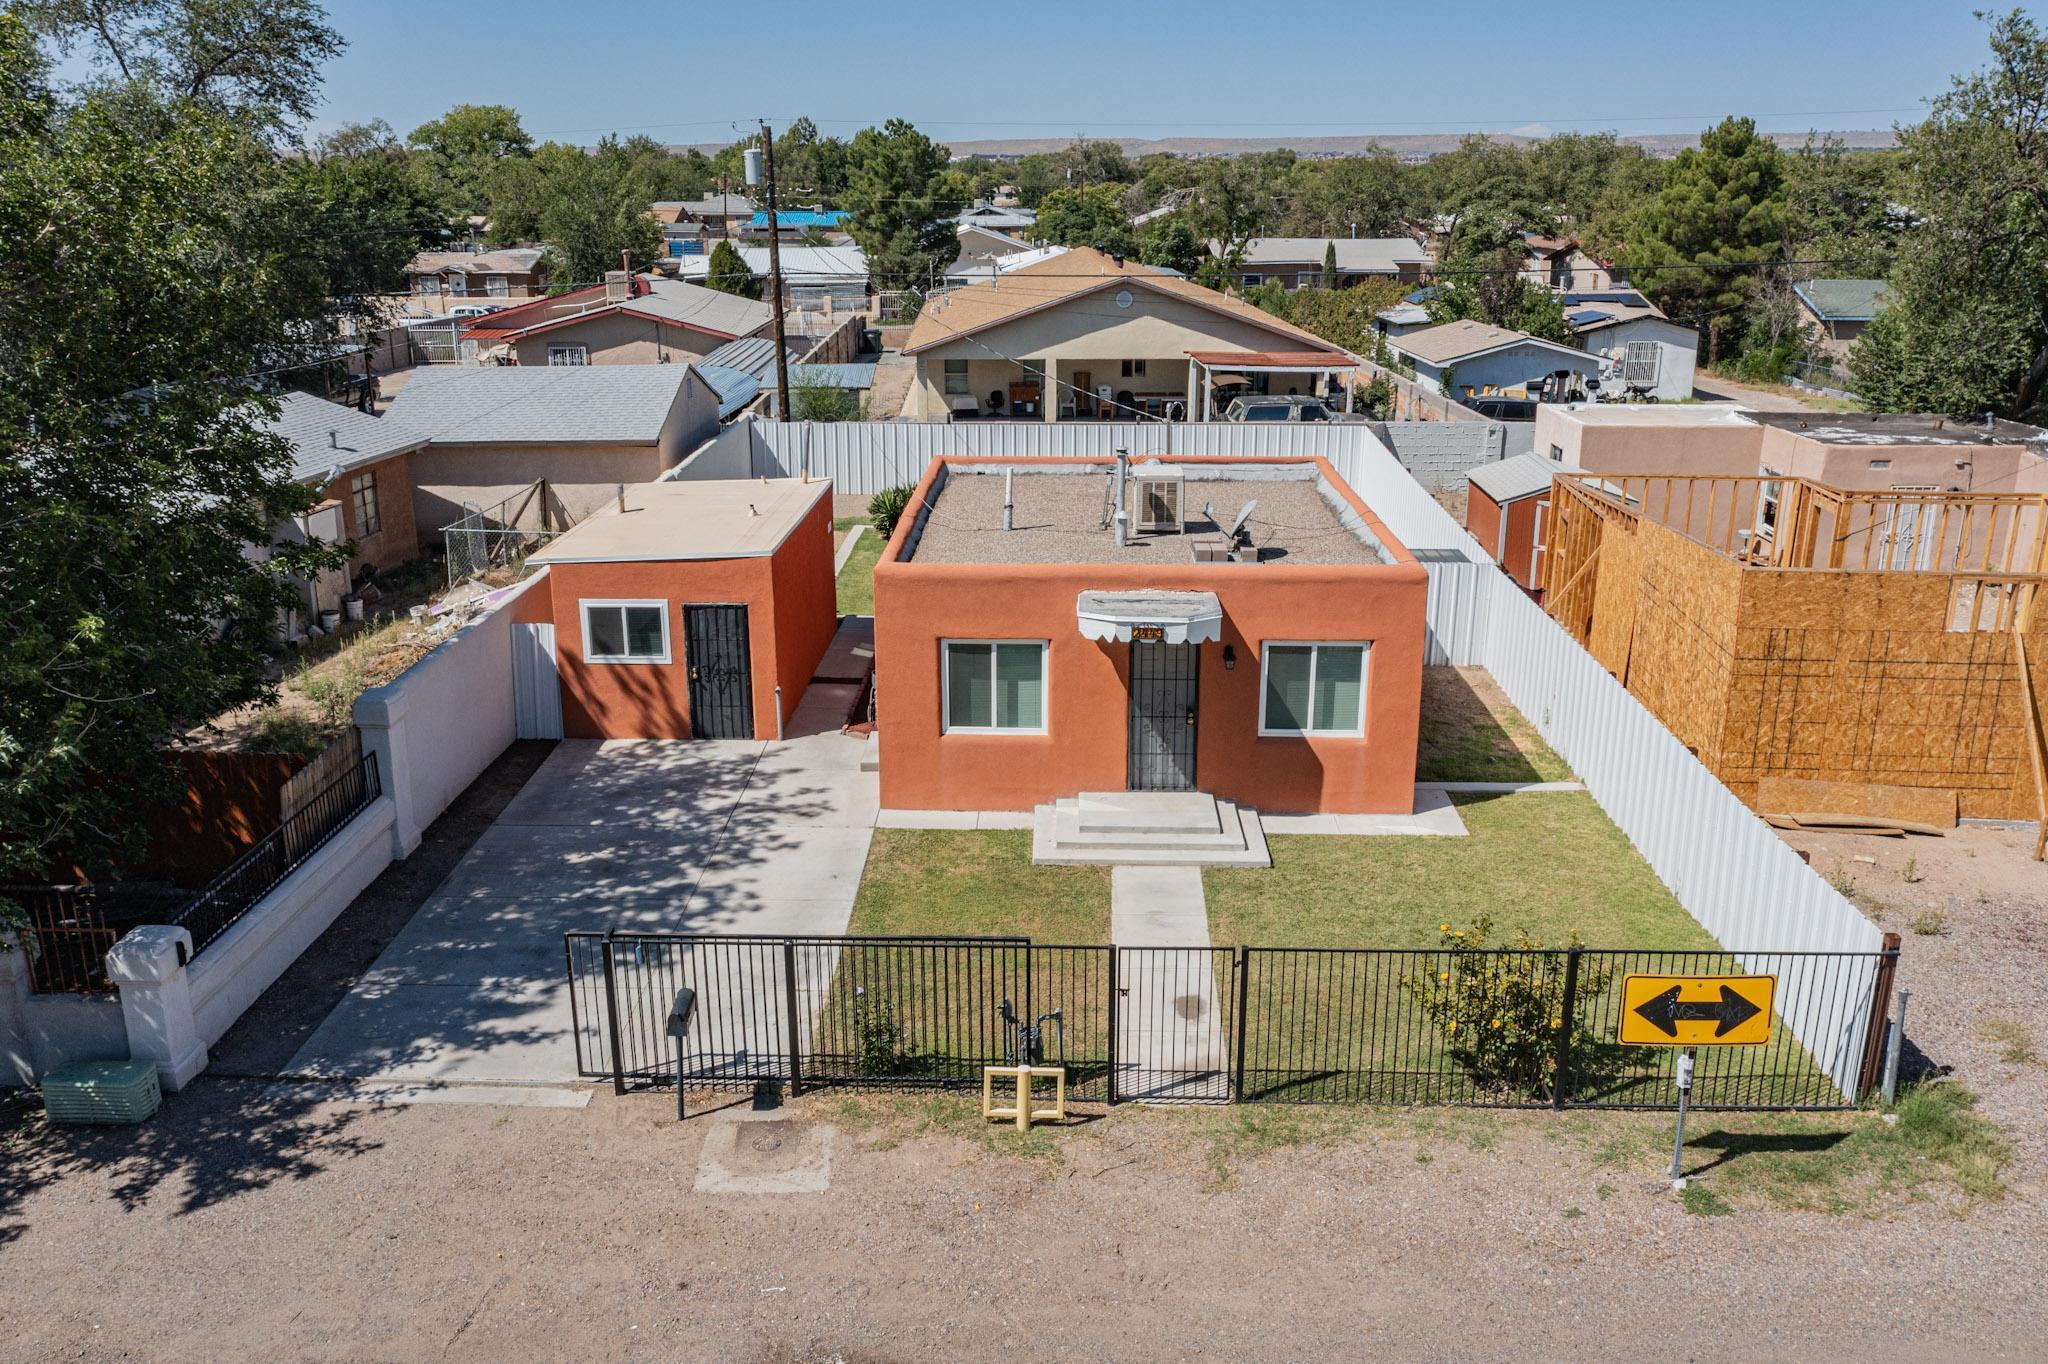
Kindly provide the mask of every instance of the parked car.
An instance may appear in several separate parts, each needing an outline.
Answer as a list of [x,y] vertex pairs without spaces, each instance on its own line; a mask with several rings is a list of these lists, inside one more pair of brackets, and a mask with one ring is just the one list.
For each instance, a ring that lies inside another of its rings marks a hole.
[[1332,412],[1320,399],[1296,395],[1240,397],[1232,400],[1223,414],[1223,420],[1230,422],[1324,422],[1332,419]]
[[1538,403],[1535,399],[1521,399],[1492,396],[1466,398],[1463,405],[1492,420],[1521,422],[1535,420]]
[[469,318],[483,316],[498,311],[502,305],[469,304],[449,308],[444,315],[450,318]]

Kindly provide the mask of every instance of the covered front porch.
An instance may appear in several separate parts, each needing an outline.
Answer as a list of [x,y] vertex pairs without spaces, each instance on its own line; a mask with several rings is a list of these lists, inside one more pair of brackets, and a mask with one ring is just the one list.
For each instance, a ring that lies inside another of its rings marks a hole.
[[1350,394],[1342,376],[1356,369],[1357,360],[1336,352],[1259,353],[1203,351],[1164,356],[1101,358],[1049,355],[1008,359],[945,360],[941,379],[946,413],[953,420],[1123,421],[1146,420],[1171,421],[1216,420],[1233,397],[1264,394],[1322,396],[1333,408],[1347,408]]

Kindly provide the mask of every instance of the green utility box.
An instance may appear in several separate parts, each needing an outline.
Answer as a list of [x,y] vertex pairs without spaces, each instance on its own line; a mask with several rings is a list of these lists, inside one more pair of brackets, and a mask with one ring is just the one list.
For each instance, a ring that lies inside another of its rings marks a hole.
[[59,1068],[43,1078],[42,1089],[47,1114],[52,1123],[109,1125],[138,1123],[153,1115],[162,1101],[156,1064],[142,1060],[73,1063]]

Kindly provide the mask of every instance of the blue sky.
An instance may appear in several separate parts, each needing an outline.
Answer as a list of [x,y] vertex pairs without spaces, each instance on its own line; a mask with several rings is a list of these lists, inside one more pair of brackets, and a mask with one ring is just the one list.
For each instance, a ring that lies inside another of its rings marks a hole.
[[937,138],[1202,135],[1223,136],[1595,129],[1632,133],[1693,131],[1728,112],[1752,113],[1767,130],[1890,127],[1985,57],[1984,27],[1953,0],[1724,0],[1716,5],[1548,6],[1469,2],[1309,4],[1180,0],[1176,3],[974,5],[846,0],[665,5],[516,0],[429,6],[417,0],[327,0],[351,50],[327,67],[322,125],[381,117],[401,134],[457,102],[512,104],[535,137],[589,143],[606,130],[647,132],[669,142],[729,141],[734,121],[807,115],[840,136],[892,116],[907,117]]

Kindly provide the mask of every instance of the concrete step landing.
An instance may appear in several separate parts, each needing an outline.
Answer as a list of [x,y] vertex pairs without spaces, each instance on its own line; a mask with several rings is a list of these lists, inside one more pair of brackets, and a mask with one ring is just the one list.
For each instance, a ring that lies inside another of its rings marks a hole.
[[1100,792],[1037,806],[1033,818],[1033,863],[1044,865],[1200,866],[1271,866],[1270,856],[1257,812],[1202,793],[1160,792]]

